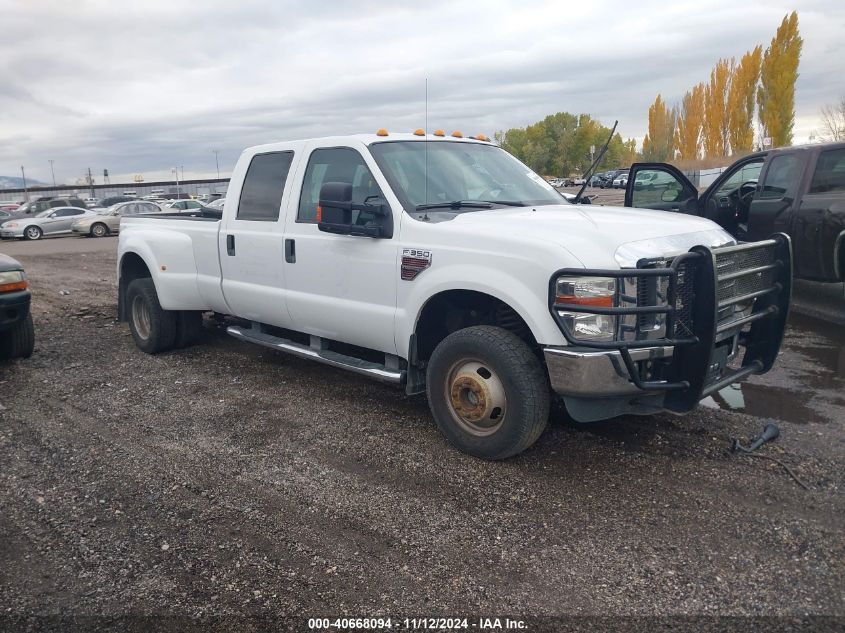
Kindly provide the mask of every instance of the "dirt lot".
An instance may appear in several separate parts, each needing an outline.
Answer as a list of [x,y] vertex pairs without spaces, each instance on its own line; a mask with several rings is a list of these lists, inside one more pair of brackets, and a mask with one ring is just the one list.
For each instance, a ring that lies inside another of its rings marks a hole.
[[[845,616],[845,500],[842,495],[845,428],[845,341],[840,331],[795,319],[777,370],[713,400],[690,416],[631,417],[579,427],[558,411],[535,448],[505,463],[488,463],[456,453],[438,434],[424,399],[338,371],[235,341],[208,320],[202,345],[152,358],[136,349],[125,325],[116,323],[115,240],[64,239],[1,247],[26,265],[33,286],[37,344],[33,358],[0,367],[0,612],[7,615],[90,615],[267,616],[305,631],[305,618],[321,615],[373,616],[492,615],[694,615]],[[768,416],[777,417],[783,436],[760,452],[783,460],[812,489],[804,490],[772,461],[729,455],[730,437],[747,439],[759,432]],[[250,630],[251,619],[230,618],[225,630]]]

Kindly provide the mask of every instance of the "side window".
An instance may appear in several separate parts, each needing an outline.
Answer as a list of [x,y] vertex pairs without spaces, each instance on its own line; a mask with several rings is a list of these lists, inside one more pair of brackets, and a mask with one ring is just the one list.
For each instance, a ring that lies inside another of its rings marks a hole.
[[134,215],[138,213],[138,207],[141,205],[133,204],[128,204],[121,207],[119,211],[119,215],[122,216]]
[[837,191],[845,191],[845,148],[840,149],[830,150],[825,151],[820,154],[810,188],[809,193],[823,193]]
[[263,221],[277,221],[279,217],[281,202],[290,167],[294,156],[294,152],[273,152],[275,153],[259,154],[253,157],[248,167],[240,197],[236,219],[240,220]]
[[759,159],[745,164],[729,176],[720,186],[718,190],[714,192],[714,195],[725,194],[729,193],[735,190],[745,183],[752,181],[757,182],[764,163],[764,158]]
[[770,163],[766,173],[762,188],[758,195],[759,199],[776,199],[784,197],[791,188],[796,176],[795,164],[796,158],[794,154],[787,154],[775,156]]
[[649,208],[656,204],[677,202],[684,197],[683,187],[673,174],[659,169],[646,169],[637,170],[633,187],[632,198],[632,206],[639,208]]
[[[352,202],[357,204],[374,203],[383,198],[379,187],[360,154],[351,148],[315,149],[311,155],[305,172],[296,222],[316,223],[319,195],[322,185],[329,182],[347,183],[352,185]],[[363,217],[367,212],[361,212],[356,216],[353,212],[353,223],[366,223],[370,218]]]
[[64,206],[66,205],[66,201],[57,199],[56,199],[49,201],[49,206],[50,208],[54,208]]

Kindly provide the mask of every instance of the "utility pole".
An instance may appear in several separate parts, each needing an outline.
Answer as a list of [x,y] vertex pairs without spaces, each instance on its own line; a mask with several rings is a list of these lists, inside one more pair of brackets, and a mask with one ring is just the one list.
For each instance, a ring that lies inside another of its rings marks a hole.
[[220,179],[219,164],[219,150],[213,150],[213,151],[215,155],[216,168],[217,172],[217,177],[218,181]]
[[175,181],[177,192],[177,194],[182,192],[180,191],[179,178],[179,174],[178,167],[173,167],[172,170],[175,175]]
[[90,167],[89,166],[87,174],[89,186],[89,197],[93,198],[94,196],[94,183]]
[[52,159],[48,159],[48,161],[50,165],[52,178],[53,185],[54,189],[56,187],[56,183],[54,171],[54,160]]
[[25,201],[28,202],[29,200],[28,189],[27,187],[24,166],[21,166],[21,170],[25,195]]

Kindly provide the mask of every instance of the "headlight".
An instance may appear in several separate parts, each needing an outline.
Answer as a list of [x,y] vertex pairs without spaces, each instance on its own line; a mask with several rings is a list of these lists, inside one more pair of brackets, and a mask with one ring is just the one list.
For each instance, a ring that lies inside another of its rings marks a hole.
[[19,226],[18,222],[10,221],[12,222],[7,222],[3,224],[1,228],[14,228],[18,226]]
[[567,311],[564,306],[569,305],[584,308],[594,307],[609,308],[617,306],[617,282],[616,278],[582,276],[584,277],[567,276],[557,278],[555,286],[555,303],[558,314],[574,337],[579,338],[606,341],[613,341],[616,337],[618,317],[614,316],[584,312]]
[[26,289],[28,285],[24,271],[8,271],[6,272],[0,272],[0,293],[7,292],[17,291]]

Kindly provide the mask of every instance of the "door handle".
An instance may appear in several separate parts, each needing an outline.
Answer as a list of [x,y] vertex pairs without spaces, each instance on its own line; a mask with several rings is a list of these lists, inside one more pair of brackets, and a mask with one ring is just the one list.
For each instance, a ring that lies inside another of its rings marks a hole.
[[285,261],[288,263],[295,263],[296,261],[295,239],[285,239]]
[[230,234],[231,235],[227,235],[226,241],[227,251],[228,256],[235,256],[235,236]]

